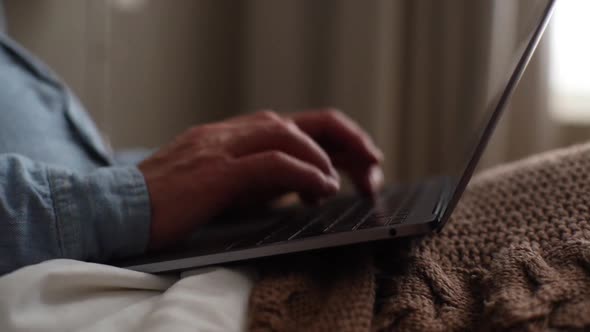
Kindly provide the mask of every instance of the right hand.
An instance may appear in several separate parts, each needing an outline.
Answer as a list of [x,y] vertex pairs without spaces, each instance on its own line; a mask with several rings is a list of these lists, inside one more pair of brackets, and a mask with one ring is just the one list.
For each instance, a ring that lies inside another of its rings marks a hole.
[[[172,243],[187,236],[196,228],[228,209],[267,201],[287,193],[296,192],[303,197],[316,199],[335,194],[340,188],[339,176],[333,165],[329,155],[291,119],[281,117],[271,112],[262,112],[221,122],[194,127],[181,135],[172,143],[141,163],[139,167],[145,178],[150,195],[152,214],[150,249],[157,249]],[[372,158],[369,163],[376,163],[378,158]],[[359,160],[366,163],[361,156]]]

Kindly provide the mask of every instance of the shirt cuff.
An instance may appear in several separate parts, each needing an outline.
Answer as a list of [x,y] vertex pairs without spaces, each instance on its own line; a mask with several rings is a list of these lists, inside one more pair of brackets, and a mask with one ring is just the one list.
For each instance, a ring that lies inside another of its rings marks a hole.
[[63,255],[68,258],[88,260],[102,262],[117,258],[138,255],[145,252],[149,241],[151,217],[150,199],[144,177],[136,166],[118,167],[101,168],[89,174],[78,174],[49,168],[48,172],[57,223],[58,236]]

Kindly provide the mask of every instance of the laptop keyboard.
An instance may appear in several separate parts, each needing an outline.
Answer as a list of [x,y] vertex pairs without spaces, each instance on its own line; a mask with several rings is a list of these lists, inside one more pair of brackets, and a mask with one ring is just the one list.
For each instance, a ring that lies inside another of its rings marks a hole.
[[418,187],[414,188],[396,188],[385,191],[376,199],[353,197],[338,197],[317,208],[299,208],[290,210],[286,213],[279,215],[273,223],[274,227],[264,229],[232,243],[225,250],[235,250],[306,238],[323,234],[351,231],[385,226],[402,223],[407,217],[419,193]]

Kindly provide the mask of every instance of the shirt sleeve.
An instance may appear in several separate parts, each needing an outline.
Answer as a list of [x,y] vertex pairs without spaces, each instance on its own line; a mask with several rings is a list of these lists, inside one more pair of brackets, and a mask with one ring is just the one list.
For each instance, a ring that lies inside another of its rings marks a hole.
[[118,165],[137,165],[150,156],[156,151],[155,149],[139,148],[133,148],[135,149],[130,149],[118,151],[115,151],[114,156],[115,163]]
[[82,174],[36,162],[22,156],[13,154],[0,154],[0,275],[24,266],[55,258],[65,258],[103,262],[114,258],[142,254],[148,245],[151,218],[149,196],[143,176],[135,166],[109,167],[99,168],[89,174]]

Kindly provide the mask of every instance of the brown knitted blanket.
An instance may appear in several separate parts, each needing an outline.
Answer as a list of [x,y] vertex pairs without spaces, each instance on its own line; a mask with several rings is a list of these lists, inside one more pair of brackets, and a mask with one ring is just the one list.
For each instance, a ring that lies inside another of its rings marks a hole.
[[419,239],[390,242],[384,245],[340,249],[319,253],[311,253],[272,259],[261,264],[261,278],[253,290],[250,301],[250,331],[417,331],[511,330],[521,331],[590,330],[590,144],[549,153],[488,171],[475,178],[442,234],[435,234]]

